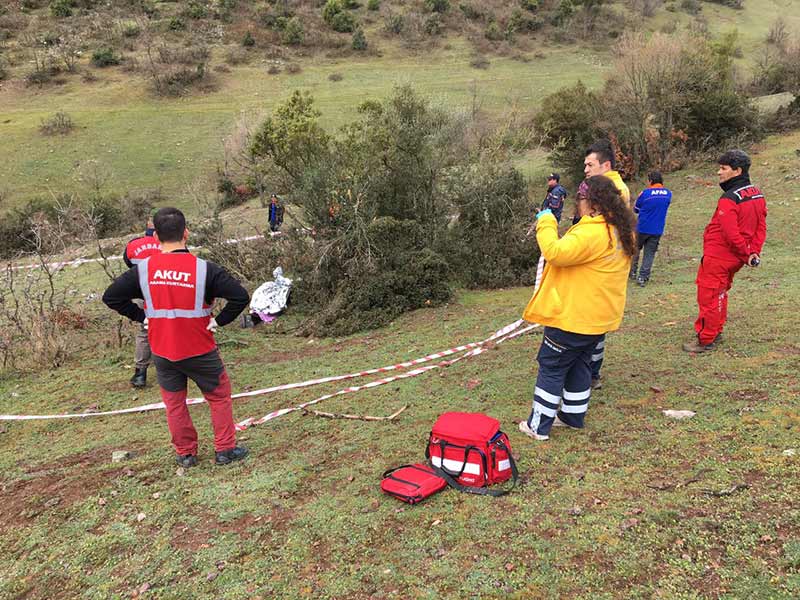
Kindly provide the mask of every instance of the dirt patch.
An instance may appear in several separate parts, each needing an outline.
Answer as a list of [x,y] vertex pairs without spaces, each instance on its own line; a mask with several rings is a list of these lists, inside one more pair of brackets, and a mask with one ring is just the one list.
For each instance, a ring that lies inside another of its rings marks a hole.
[[743,389],[739,390],[733,390],[727,393],[730,400],[748,402],[757,402],[762,403],[769,400],[769,393],[763,390],[749,389]]
[[289,508],[274,504],[269,512],[263,514],[249,513],[231,521],[220,522],[212,513],[201,514],[197,524],[188,524],[184,522],[177,522],[172,526],[170,543],[173,548],[194,551],[209,547],[212,539],[217,536],[233,532],[243,539],[248,539],[260,529],[282,532],[287,530],[296,516],[295,511]]
[[[0,512],[0,529],[15,527],[31,522],[42,513],[49,510],[62,510],[86,498],[107,485],[111,479],[127,468],[121,464],[117,470],[95,472],[92,467],[110,460],[111,448],[98,448],[87,452],[68,457],[58,462],[42,466],[28,472],[30,479],[7,484],[2,487],[4,503],[10,509]],[[80,473],[75,477],[70,477],[69,473]]]

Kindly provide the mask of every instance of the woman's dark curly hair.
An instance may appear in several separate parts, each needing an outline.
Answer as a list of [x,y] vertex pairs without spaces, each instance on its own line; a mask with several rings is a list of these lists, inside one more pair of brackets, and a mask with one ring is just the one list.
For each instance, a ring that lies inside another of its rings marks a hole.
[[[586,181],[588,186],[588,198],[593,210],[602,215],[608,226],[614,226],[618,233],[620,242],[625,253],[632,257],[637,251],[635,236],[635,221],[633,213],[612,181],[603,175],[589,177]],[[609,228],[609,237],[613,244],[613,238]]]

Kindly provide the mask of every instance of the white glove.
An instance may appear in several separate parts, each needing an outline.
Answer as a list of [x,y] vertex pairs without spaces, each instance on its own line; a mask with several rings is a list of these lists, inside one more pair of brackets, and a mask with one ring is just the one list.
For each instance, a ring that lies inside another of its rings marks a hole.
[[218,326],[218,325],[214,317],[212,316],[208,324],[207,329],[213,333],[215,333]]
[[142,327],[145,331],[148,330],[148,318],[146,317],[142,323]]

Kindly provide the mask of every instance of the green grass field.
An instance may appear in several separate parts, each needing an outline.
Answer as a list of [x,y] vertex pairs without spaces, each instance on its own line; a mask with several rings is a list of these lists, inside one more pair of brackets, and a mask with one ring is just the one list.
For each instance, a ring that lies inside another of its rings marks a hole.
[[[588,51],[562,47],[545,51],[545,56],[525,62],[491,56],[489,69],[470,68],[471,51],[457,39],[451,48],[413,57],[388,47],[384,56],[338,62],[319,58],[303,65],[301,74],[269,75],[266,63],[236,68],[231,74],[217,74],[219,91],[173,100],[152,98],[145,81],[111,70],[100,73],[101,81],[88,85],[75,78],[60,88],[41,91],[10,86],[0,90],[0,129],[4,142],[0,147],[0,188],[11,205],[39,193],[83,190],[86,186],[79,181],[83,164],[94,160],[112,181],[114,190],[161,189],[183,207],[188,206],[187,185],[200,180],[205,191],[223,157],[223,139],[231,134],[242,111],[255,116],[270,114],[277,103],[289,97],[294,88],[312,93],[327,128],[337,128],[355,118],[357,106],[366,99],[383,99],[396,84],[409,82],[434,101],[468,110],[475,106],[495,116],[514,103],[532,109],[542,97],[581,78],[590,86],[598,85],[607,66],[600,57]],[[70,114],[77,128],[67,136],[45,137],[38,132],[39,124],[59,110]],[[327,79],[331,73],[340,73],[344,78],[337,82]]]
[[[769,234],[761,269],[740,271],[732,290],[725,343],[711,355],[693,356],[680,351],[695,318],[694,283],[703,230],[718,197],[713,164],[667,177],[676,195],[650,286],[629,288],[624,326],[609,337],[603,389],[594,395],[584,432],[556,431],[548,443],[535,443],[517,432],[516,423],[528,414],[536,369],[534,359],[541,336],[531,334],[441,371],[319,404],[321,410],[385,416],[408,404],[408,408],[395,422],[335,421],[294,413],[242,435],[253,454],[242,464],[227,468],[213,467],[207,407],[191,409],[201,436],[200,467],[177,474],[162,413],[62,422],[4,424],[0,434],[3,510],[0,519],[0,598],[365,598],[543,598],[788,599],[800,596],[800,457],[783,453],[798,446],[798,344],[796,333],[798,195],[795,182],[800,134],[768,140],[754,156],[753,177],[769,197]],[[311,340],[256,330],[227,329],[218,338],[237,391],[389,364],[467,341],[475,341],[518,317],[532,290],[519,289],[461,292],[450,306],[410,313],[381,330],[342,339]],[[446,491],[413,508],[379,493],[383,469],[422,459],[425,439],[436,416],[447,410],[484,411],[500,419],[512,440],[523,484],[509,496],[493,500]],[[0,381],[4,413],[44,413],[119,408],[158,400],[156,387],[135,394],[128,386],[132,346],[121,350],[103,349],[55,371],[10,376]],[[324,386],[235,402],[238,420],[312,398],[343,386]],[[698,415],[682,423],[664,418],[662,409],[691,409]],[[114,449],[136,451],[133,461],[111,464]],[[739,484],[746,486],[728,495],[717,495]]]

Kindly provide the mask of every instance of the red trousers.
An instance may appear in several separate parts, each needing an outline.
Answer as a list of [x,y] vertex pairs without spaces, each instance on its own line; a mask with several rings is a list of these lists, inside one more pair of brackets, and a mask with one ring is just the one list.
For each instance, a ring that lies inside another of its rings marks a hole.
[[695,323],[695,328],[700,343],[704,345],[711,344],[723,330],[727,317],[728,292],[731,288],[734,276],[744,264],[738,260],[727,260],[714,257],[704,256],[699,267],[696,280],[699,314]]
[[214,445],[217,452],[234,448],[236,444],[233,418],[230,380],[218,353],[214,351],[208,354],[175,362],[154,355],[162,399],[166,406],[167,423],[176,452],[180,455],[197,454],[198,436],[193,424],[186,401],[187,395],[187,379],[193,379],[200,389],[209,406],[214,434]]

